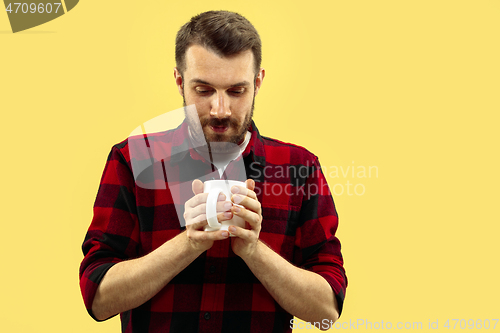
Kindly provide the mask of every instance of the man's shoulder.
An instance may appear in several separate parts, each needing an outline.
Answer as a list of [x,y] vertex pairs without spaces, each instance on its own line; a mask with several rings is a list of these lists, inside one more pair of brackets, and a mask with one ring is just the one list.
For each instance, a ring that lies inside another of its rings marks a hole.
[[173,139],[175,130],[169,130],[167,131],[159,132],[135,135],[131,135],[122,141],[112,146],[111,155],[116,154],[122,155],[126,162],[130,162],[131,157],[138,160],[150,159],[153,152],[158,153],[159,149],[165,152],[165,149],[169,149],[173,143]]
[[299,145],[264,136],[261,136],[266,154],[266,160],[267,160],[274,164],[302,164],[308,161],[313,161],[318,159],[316,155],[304,147]]

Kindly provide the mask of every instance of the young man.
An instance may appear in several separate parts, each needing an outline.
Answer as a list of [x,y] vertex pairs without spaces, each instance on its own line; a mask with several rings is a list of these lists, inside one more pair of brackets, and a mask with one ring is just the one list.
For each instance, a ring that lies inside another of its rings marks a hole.
[[[303,148],[261,136],[252,118],[255,97],[262,85],[266,73],[261,67],[261,42],[257,31],[244,17],[235,13],[219,11],[202,13],[183,26],[177,34],[175,80],[185,105],[195,105],[201,128],[197,131],[193,117],[186,115],[186,120],[179,128],[151,138],[150,144],[164,144],[172,151],[179,146],[189,147],[185,153],[175,158],[180,179],[194,164],[208,171],[194,181],[182,216],[177,216],[168,186],[162,190],[146,189],[138,185],[132,171],[130,151],[132,137],[113,147],[106,165],[94,208],[94,217],[83,245],[84,257],[80,271],[80,284],[86,306],[93,319],[104,320],[120,313],[124,332],[291,332],[293,315],[305,321],[320,323],[325,330],[340,314],[347,285],[339,242],[335,235],[338,220],[334,204],[317,158]],[[247,178],[246,187],[232,187],[232,197],[218,201],[219,221],[229,220],[236,214],[246,221],[246,228],[231,226],[228,231],[204,231],[207,193],[203,193],[203,183],[215,166],[192,145],[194,138],[202,136],[208,143],[237,144],[241,152],[236,159],[244,162]]]

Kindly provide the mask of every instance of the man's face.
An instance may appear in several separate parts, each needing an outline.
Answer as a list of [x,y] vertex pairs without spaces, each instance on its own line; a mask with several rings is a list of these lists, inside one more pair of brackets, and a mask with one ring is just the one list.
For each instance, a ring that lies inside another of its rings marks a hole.
[[249,50],[230,57],[221,57],[209,50],[199,45],[192,45],[186,52],[186,68],[182,77],[176,68],[174,74],[180,92],[184,99],[185,105],[195,104],[205,138],[209,142],[229,142],[239,144],[243,139],[252,118],[254,102],[254,98],[260,88],[265,72],[261,69],[255,81],[253,53]]

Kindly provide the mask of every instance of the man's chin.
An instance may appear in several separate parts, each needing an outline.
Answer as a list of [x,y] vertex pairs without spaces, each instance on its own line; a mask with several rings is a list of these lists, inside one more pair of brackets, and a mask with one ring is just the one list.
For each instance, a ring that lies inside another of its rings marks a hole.
[[209,134],[205,133],[205,138],[207,142],[230,142],[231,137],[228,136],[223,134],[217,134],[211,133]]
[[238,144],[244,136],[244,135],[240,134],[236,135],[235,136],[234,131],[229,130],[224,133],[217,133],[211,130],[207,130],[209,131],[204,131],[205,138],[207,142],[225,142],[229,143]]
[[238,144],[244,139],[244,134],[236,136],[236,135],[231,136],[227,135],[217,134],[205,135],[206,140],[210,145],[213,152],[230,152],[236,148],[239,148]]

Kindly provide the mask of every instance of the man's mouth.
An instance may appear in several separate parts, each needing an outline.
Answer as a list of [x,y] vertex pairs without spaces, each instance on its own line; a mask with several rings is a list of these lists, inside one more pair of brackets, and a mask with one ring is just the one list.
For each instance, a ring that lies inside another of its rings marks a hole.
[[227,126],[214,126],[210,125],[209,127],[215,132],[219,133],[223,133],[227,131],[229,127]]

